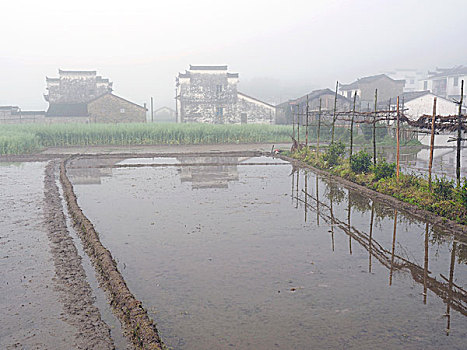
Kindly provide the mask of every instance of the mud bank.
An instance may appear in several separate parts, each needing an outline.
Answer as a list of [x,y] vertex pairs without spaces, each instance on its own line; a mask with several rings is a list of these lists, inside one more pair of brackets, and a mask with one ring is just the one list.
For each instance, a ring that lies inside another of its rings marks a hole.
[[122,276],[118,270],[117,265],[110,253],[101,243],[93,225],[83,213],[78,205],[76,196],[73,190],[73,187],[66,174],[66,167],[69,160],[63,160],[60,164],[60,179],[69,211],[77,228],[77,232],[82,240],[86,250],[92,261],[96,270],[100,276],[100,281],[107,292],[109,296],[111,305],[123,325],[128,336],[136,348],[147,349],[163,349],[164,347],[154,323],[149,317],[141,302],[137,300],[128,288]]
[[391,196],[384,194],[378,192],[363,186],[337,176],[333,175],[326,171],[311,166],[293,158],[281,155],[280,158],[284,160],[289,161],[292,165],[304,168],[308,168],[320,175],[325,176],[347,187],[358,191],[370,197],[397,208],[405,211],[411,215],[423,221],[427,221],[439,227],[443,231],[448,234],[453,234],[464,240],[467,239],[467,227],[456,222],[439,216],[433,213],[406,202],[401,201]]
[[81,258],[68,231],[58,187],[55,178],[55,168],[59,164],[55,161],[50,161],[45,170],[44,191],[45,195],[44,202],[44,222],[47,229],[56,275],[55,284],[60,296],[65,312],[62,316],[63,320],[76,328],[75,343],[69,345],[76,349],[115,349],[114,345],[110,335],[110,329],[106,323],[102,321],[99,310],[94,304],[91,288],[86,280],[86,275],[81,262]]

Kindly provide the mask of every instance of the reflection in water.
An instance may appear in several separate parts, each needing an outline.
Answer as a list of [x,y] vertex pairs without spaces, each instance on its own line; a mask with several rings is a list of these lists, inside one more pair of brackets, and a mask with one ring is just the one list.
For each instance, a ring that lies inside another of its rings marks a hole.
[[[368,271],[372,273],[372,257],[376,258],[378,262],[389,270],[389,286],[393,286],[394,271],[409,272],[413,280],[423,286],[423,303],[427,305],[427,291],[429,290],[446,304],[447,332],[448,336],[451,328],[451,308],[467,317],[467,292],[454,282],[454,270],[456,255],[458,255],[458,261],[460,265],[466,262],[465,252],[466,243],[453,241],[452,246],[448,279],[441,272],[439,275],[443,281],[439,280],[432,276],[428,268],[429,256],[429,223],[425,224],[424,241],[424,263],[423,268],[411,260],[396,253],[396,243],[401,244],[397,239],[398,211],[373,200],[369,206],[369,199],[360,195],[348,189],[347,218],[346,222],[335,216],[334,207],[336,199],[340,203],[345,196],[342,196],[343,191],[337,184],[330,182],[326,179],[320,179],[316,174],[316,197],[308,191],[307,180],[308,174],[305,174],[305,189],[301,192],[305,195],[303,200],[296,189],[295,192],[296,203],[300,202],[304,203],[304,211],[313,210],[317,213],[317,224],[320,217],[330,225],[331,241],[331,251],[335,251],[335,227],[339,229],[349,237],[349,251],[352,255],[351,241],[355,241],[369,253],[369,262]],[[393,219],[391,246],[390,250],[384,248],[384,244],[374,239],[374,225],[375,219],[382,220],[386,218]],[[369,235],[351,225],[351,212],[353,208],[363,213],[370,211]],[[447,237],[433,228],[432,232],[433,236],[432,244],[447,244]],[[329,204],[322,202],[319,197],[319,183],[326,186],[327,199]],[[405,216],[400,219],[410,223],[415,219]],[[457,244],[464,248],[463,254],[458,253]],[[319,207],[328,209],[328,213],[318,210]],[[297,188],[298,186],[298,170],[297,175]],[[406,250],[401,246],[402,251]]]
[[[243,158],[239,159],[239,157],[216,156],[202,157],[176,157],[180,162],[180,176],[181,182],[188,182],[192,184],[192,189],[217,188],[228,188],[228,183],[232,181],[238,181],[238,172],[237,165],[231,165],[234,164],[238,164]],[[183,166],[183,164],[194,164],[192,163],[204,164],[202,163],[211,164],[203,166],[198,165],[194,166]]]
[[118,158],[100,158],[94,157],[92,158],[78,158],[70,161],[67,167],[67,175],[73,183],[78,185],[101,184],[102,177],[103,178],[112,176],[112,167],[119,162],[125,159],[124,157]]

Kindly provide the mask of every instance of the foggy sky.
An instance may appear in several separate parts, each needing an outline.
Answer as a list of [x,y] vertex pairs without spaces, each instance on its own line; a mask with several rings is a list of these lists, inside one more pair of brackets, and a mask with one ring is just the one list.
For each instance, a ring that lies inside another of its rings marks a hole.
[[361,0],[305,0],[274,1],[270,0],[225,2],[217,0],[190,1],[186,0],[170,1],[111,1],[83,0],[79,2],[7,0],[0,5],[3,14],[0,24],[0,105],[18,105],[23,109],[45,109],[47,105],[42,96],[46,91],[45,76],[58,77],[58,69],[73,70],[97,70],[98,74],[113,81],[116,94],[141,104],[154,95],[156,108],[165,105],[174,108],[175,76],[193,64],[227,64],[230,71],[240,73],[239,90],[275,104],[318,88],[334,88],[336,80],[347,84],[360,77],[376,74],[397,68],[418,68],[423,70],[467,64],[467,46],[465,39],[467,1]]

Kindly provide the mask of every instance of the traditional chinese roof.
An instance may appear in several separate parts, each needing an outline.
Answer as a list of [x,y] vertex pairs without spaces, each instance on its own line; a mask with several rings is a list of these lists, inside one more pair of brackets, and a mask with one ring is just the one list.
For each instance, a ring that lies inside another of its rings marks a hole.
[[51,117],[71,117],[88,116],[87,103],[54,103],[49,105],[49,107],[46,113],[46,116]]
[[428,72],[430,80],[432,78],[439,78],[451,76],[467,75],[467,67],[460,65],[461,66],[457,66],[450,68],[437,68],[435,72]]
[[378,75],[370,76],[361,78],[357,80],[350,84],[343,84],[339,86],[340,91],[341,90],[349,90],[358,89],[361,83],[362,84],[366,84],[384,78],[394,81],[394,82],[405,83],[405,81],[403,80],[395,80],[391,78],[384,74],[380,74]]
[[227,65],[203,65],[199,66],[195,65],[190,65],[190,70],[227,70]]

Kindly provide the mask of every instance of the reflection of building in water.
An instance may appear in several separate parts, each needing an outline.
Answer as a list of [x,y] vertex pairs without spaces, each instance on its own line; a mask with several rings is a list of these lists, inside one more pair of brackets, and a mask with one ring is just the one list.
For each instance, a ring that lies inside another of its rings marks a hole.
[[233,181],[238,181],[238,173],[237,166],[238,162],[248,158],[230,157],[220,157],[181,157],[177,158],[182,165],[184,164],[201,163],[199,165],[180,166],[180,174],[181,182],[192,182],[192,189],[213,188],[228,188],[228,182]]
[[101,184],[101,177],[112,177],[112,166],[126,158],[101,158],[95,157],[91,158],[77,159],[70,162],[67,167],[67,174],[71,182],[76,185],[81,184]]

